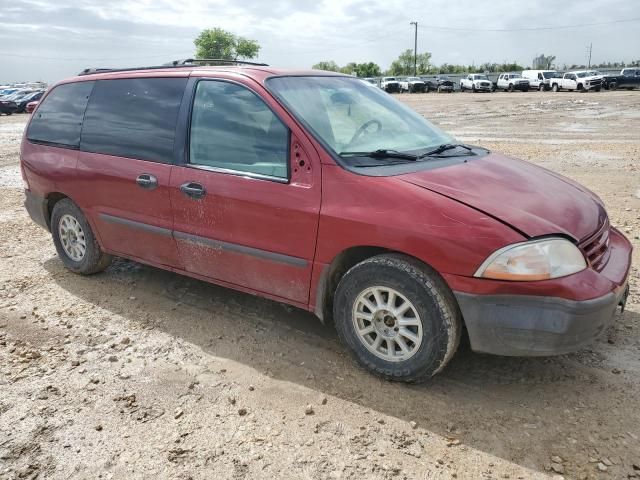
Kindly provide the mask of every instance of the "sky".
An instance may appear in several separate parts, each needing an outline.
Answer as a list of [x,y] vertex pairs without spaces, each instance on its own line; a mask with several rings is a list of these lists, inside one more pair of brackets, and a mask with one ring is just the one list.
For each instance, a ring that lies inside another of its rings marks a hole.
[[75,74],[87,67],[126,67],[163,64],[171,60],[195,56],[194,38],[205,28],[221,27],[234,33],[258,41],[262,48],[258,60],[275,66],[289,68],[309,68],[320,60],[333,60],[342,65],[351,62],[377,62],[384,70],[404,50],[414,47],[414,28],[409,22],[418,21],[418,50],[432,52],[432,63],[477,64],[508,61],[528,65],[538,53],[556,55],[558,65],[586,64],[589,44],[593,43],[592,62],[619,61],[629,62],[640,59],[640,0],[528,0],[524,2],[504,0],[242,0],[233,2],[224,0],[0,0],[0,83],[41,80],[51,83]]

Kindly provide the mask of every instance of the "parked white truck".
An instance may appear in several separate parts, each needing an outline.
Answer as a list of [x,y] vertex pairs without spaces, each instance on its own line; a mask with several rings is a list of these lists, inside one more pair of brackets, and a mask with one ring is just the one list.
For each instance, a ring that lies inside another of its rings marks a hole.
[[562,74],[554,70],[524,70],[522,73],[522,77],[529,80],[531,88],[537,89],[540,91],[546,90],[545,91],[551,90],[552,82],[555,79],[562,79]]
[[499,89],[511,92],[518,90],[526,92],[530,89],[530,83],[528,79],[523,78],[521,74],[517,73],[503,73],[498,76],[496,87]]
[[493,84],[490,79],[486,75],[482,74],[470,74],[465,77],[461,78],[460,83],[460,90],[464,92],[466,90],[470,90],[474,92],[480,91],[489,92],[493,91]]
[[382,77],[380,84],[380,88],[381,88],[388,93],[396,93],[400,91],[400,85],[395,77]]
[[561,79],[552,79],[551,86],[552,91],[556,92],[560,90],[581,91],[587,91],[591,90],[600,91],[602,87],[603,80],[603,76],[594,71],[581,70],[583,71],[578,71],[566,72]]
[[400,93],[404,92],[413,93],[417,92],[421,93],[425,92],[426,88],[425,82],[421,79],[417,77],[404,77],[406,78],[399,79]]

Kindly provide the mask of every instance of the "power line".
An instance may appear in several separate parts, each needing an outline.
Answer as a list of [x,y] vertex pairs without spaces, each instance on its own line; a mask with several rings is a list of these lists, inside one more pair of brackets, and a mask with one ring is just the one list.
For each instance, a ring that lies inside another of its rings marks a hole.
[[557,30],[607,25],[640,21],[640,17],[635,18],[614,20],[612,21],[576,24],[556,26],[543,26],[529,27],[507,28],[476,28],[466,27],[444,26],[429,25],[421,24],[420,28],[425,28],[439,30],[459,31],[478,32],[515,32],[530,31],[553,30]]

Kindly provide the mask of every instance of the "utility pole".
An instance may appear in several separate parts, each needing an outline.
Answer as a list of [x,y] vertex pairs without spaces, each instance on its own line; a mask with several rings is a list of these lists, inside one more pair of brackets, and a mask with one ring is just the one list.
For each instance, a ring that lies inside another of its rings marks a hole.
[[418,23],[417,21],[413,21],[409,24],[415,26],[414,48],[414,76],[417,76],[417,33]]
[[592,43],[590,43],[589,49],[589,53],[588,68],[592,67],[591,66],[592,50]]

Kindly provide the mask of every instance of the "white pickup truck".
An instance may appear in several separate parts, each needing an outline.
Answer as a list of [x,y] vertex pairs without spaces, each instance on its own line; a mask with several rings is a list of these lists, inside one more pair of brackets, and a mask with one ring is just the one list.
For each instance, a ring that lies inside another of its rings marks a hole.
[[504,73],[499,75],[497,82],[497,89],[513,92],[514,90],[518,90],[526,92],[530,89],[530,80],[523,78],[521,74],[517,73]]
[[399,79],[400,89],[400,93],[404,92],[413,93],[417,92],[422,93],[426,91],[426,86],[425,82],[421,79],[417,77],[407,77]]
[[482,91],[487,92],[491,92],[493,89],[493,84],[487,76],[483,74],[470,74],[465,77],[461,78],[460,83],[460,90],[464,92],[466,90],[470,90],[473,92]]
[[603,80],[603,76],[594,71],[582,70],[584,71],[578,71],[566,72],[561,79],[552,79],[551,87],[552,91],[556,92],[560,90],[581,91],[587,91],[591,90],[600,91],[602,87]]
[[380,84],[380,88],[381,88],[388,93],[395,93],[399,92],[400,88],[400,84],[395,77],[383,77]]

